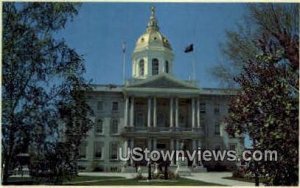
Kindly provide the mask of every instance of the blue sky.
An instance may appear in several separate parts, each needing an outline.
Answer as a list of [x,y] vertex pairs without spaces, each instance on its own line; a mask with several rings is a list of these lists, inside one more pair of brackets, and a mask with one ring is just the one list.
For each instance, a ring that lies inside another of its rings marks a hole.
[[[131,55],[138,37],[145,31],[149,18],[151,5],[156,6],[156,15],[161,31],[170,40],[175,56],[173,71],[174,75],[180,79],[187,80],[192,73],[192,66],[191,62],[195,59],[196,65],[196,77],[200,87],[221,87],[216,79],[211,75],[210,70],[214,65],[225,61],[220,51],[219,44],[226,40],[225,31],[234,29],[237,22],[241,21],[243,15],[245,11],[245,4],[229,3],[218,4],[206,3],[83,3],[79,11],[79,15],[74,18],[73,22],[68,23],[65,29],[58,34],[58,37],[63,37],[71,47],[84,56],[87,71],[85,77],[88,79],[92,79],[94,84],[122,84],[122,60],[121,45],[122,41],[126,41],[127,45],[126,56],[127,56],[126,69],[126,75],[129,79],[131,75]],[[194,54],[186,54],[182,51],[189,43],[194,43]]]
[[[126,65],[126,74],[127,78],[131,77],[131,57],[136,41],[140,35],[144,33],[150,16],[150,9],[153,4],[156,8],[156,15],[161,32],[168,38],[172,46],[175,57],[173,64],[173,73],[177,78],[187,80],[192,73],[192,62],[194,58],[196,62],[196,80],[198,80],[199,86],[209,88],[222,87],[216,79],[211,75],[210,70],[216,65],[225,61],[220,51],[219,45],[226,40],[226,30],[231,30],[235,28],[236,24],[241,21],[246,8],[245,4],[231,3],[160,3],[83,3],[79,11],[79,15],[71,22],[66,26],[65,30],[58,33],[58,37],[64,38],[71,47],[84,56],[87,71],[85,76],[88,80],[92,79],[94,84],[122,84],[122,41],[126,41],[127,46],[126,53],[127,58]],[[194,43],[194,50],[193,54],[184,54],[184,49],[189,43]],[[251,145],[248,136],[246,139],[246,146]]]

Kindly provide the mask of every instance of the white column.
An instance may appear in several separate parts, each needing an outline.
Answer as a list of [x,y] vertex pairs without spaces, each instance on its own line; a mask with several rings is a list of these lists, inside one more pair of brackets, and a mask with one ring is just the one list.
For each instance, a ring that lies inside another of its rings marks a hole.
[[180,146],[180,140],[178,139],[176,139],[176,150],[180,150],[181,149]]
[[[196,143],[197,145],[196,140],[193,139],[192,141],[192,145],[193,151],[197,152],[195,151],[197,151],[197,147]],[[196,162],[197,157],[194,157],[193,164],[194,167],[197,163]]]
[[[202,151],[202,145],[200,140],[197,140],[198,144],[198,145],[197,149],[201,149]],[[199,166],[203,166],[201,159],[198,164]]]
[[[123,151],[124,151],[123,154],[126,154],[127,154],[128,150],[128,140],[126,139],[124,140]],[[126,155],[124,155],[124,156],[125,156]]]
[[[178,139],[175,140],[176,144],[175,142],[176,147],[175,145],[177,151],[180,150],[180,143]],[[180,159],[177,158],[177,154],[176,157],[176,163],[177,165],[177,161]]]
[[197,140],[198,145],[198,149],[199,148],[203,149],[202,146],[201,140]]
[[151,127],[151,99],[149,96],[148,101],[148,115],[147,119],[148,117],[148,123],[147,121],[148,127]]
[[[123,151],[123,157],[126,157],[128,154],[128,140],[126,139],[124,140]],[[125,163],[127,164],[127,160]]]
[[178,120],[179,107],[178,102],[178,98],[176,98],[175,101],[175,121],[176,127],[179,127]]
[[173,124],[173,98],[170,98],[170,127],[171,127],[175,126]]
[[195,128],[195,99],[193,98],[191,99],[192,113],[192,128]]
[[133,128],[134,124],[134,97],[131,97],[131,101],[130,116],[130,126],[132,126]]
[[153,127],[157,127],[157,100],[154,96],[153,101],[154,105],[153,109],[154,107],[153,111],[154,109],[153,116]]
[[152,139],[150,138],[148,138],[147,142],[148,140],[148,150],[152,151]]
[[[131,139],[130,146],[131,152],[133,150],[134,146],[134,139]],[[133,166],[133,162],[132,155],[131,153],[130,163],[132,167]]]
[[125,105],[124,109],[125,107],[124,112],[124,126],[127,127],[128,125],[128,106],[129,100],[127,96],[126,97],[125,101]]
[[200,124],[200,101],[198,97],[197,100],[197,126],[199,129],[201,125]]
[[155,137],[153,140],[153,150],[156,150],[157,148],[157,139]]
[[[170,152],[174,151],[175,150],[174,147],[174,139],[170,139]],[[171,161],[171,165],[174,165],[174,158],[172,158]]]

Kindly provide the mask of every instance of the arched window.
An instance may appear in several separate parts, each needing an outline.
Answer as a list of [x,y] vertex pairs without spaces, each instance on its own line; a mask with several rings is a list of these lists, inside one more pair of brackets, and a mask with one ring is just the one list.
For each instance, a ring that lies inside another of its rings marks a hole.
[[154,58],[153,60],[152,58],[152,75],[157,75],[159,71],[159,63],[158,59]]
[[168,73],[169,73],[169,62],[167,61],[165,61],[165,72]]
[[142,58],[139,62],[139,74],[140,76],[144,76],[144,61]]

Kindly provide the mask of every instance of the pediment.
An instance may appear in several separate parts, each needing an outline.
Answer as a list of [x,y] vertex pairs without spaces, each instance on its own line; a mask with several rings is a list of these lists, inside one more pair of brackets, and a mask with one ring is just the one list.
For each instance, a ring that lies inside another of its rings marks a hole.
[[145,80],[142,80],[127,86],[127,87],[142,88],[166,88],[183,89],[198,89],[197,87],[192,85],[192,84],[179,80],[167,74],[162,74]]

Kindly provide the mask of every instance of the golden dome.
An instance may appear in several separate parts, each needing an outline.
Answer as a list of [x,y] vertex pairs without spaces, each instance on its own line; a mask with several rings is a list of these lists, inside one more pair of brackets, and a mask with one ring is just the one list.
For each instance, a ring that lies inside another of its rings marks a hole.
[[168,50],[172,50],[171,46],[168,40],[159,30],[158,23],[155,16],[155,10],[153,6],[151,9],[151,14],[150,19],[147,26],[146,32],[139,37],[136,43],[135,51],[138,51],[146,48],[147,49],[152,49],[159,48],[159,49],[163,48],[167,48]]

